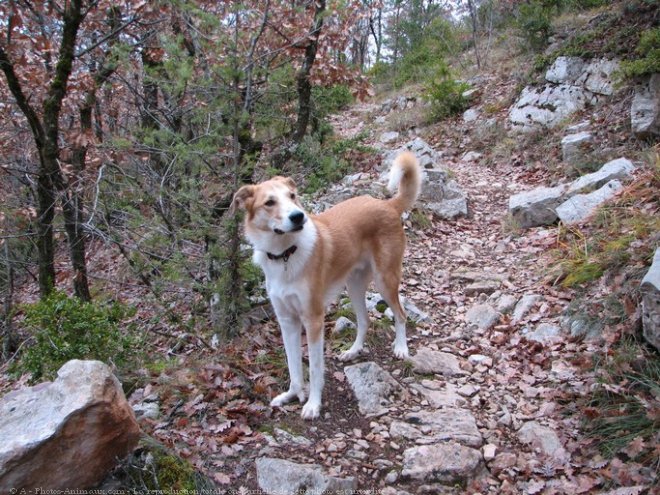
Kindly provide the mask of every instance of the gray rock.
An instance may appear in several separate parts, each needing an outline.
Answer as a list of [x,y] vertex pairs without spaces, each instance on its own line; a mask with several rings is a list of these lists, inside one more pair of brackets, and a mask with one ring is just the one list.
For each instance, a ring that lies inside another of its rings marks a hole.
[[281,459],[262,457],[256,460],[257,481],[259,488],[268,494],[277,495],[296,495],[300,494],[311,495],[327,495],[352,491],[357,489],[357,481],[355,477],[341,478],[325,474],[321,466],[306,464],[298,464]]
[[547,81],[558,84],[565,83],[574,83],[582,74],[586,65],[584,60],[578,57],[570,57],[562,56],[557,58],[551,67],[547,71],[545,77]]
[[155,420],[159,418],[160,414],[160,407],[158,402],[140,402],[132,406],[133,411],[137,419],[142,419],[142,418]]
[[463,120],[467,123],[473,122],[479,119],[480,115],[480,113],[475,109],[471,108],[463,112]]
[[452,354],[423,348],[418,350],[416,354],[410,358],[413,365],[413,371],[423,374],[429,374],[433,373],[450,376],[466,374],[460,367],[458,359]]
[[617,192],[623,188],[622,184],[617,180],[612,180],[599,189],[588,194],[578,194],[571,197],[557,207],[556,211],[559,218],[563,223],[569,225],[583,221],[593,214],[598,207],[615,196]]
[[470,151],[466,153],[465,153],[461,159],[461,161],[466,162],[478,161],[479,160],[483,157],[483,154],[475,151]]
[[509,213],[521,228],[527,228],[544,225],[554,224],[557,220],[556,207],[562,203],[567,187],[564,185],[554,187],[542,187],[529,191],[516,194],[510,197],[509,202]]
[[642,281],[641,285],[642,301],[642,312],[643,334],[646,340],[658,350],[660,351],[660,248],[657,248],[654,255],[652,264]]
[[561,141],[563,161],[568,164],[575,165],[582,163],[585,159],[585,156],[592,150],[593,136],[590,132],[584,131],[579,133],[566,135]]
[[420,206],[429,210],[445,219],[451,219],[461,215],[467,215],[467,197],[456,181],[449,179],[447,171],[440,166],[440,154],[433,149],[430,145],[420,138],[416,138],[398,149],[386,154],[382,163],[382,173],[378,180],[386,184],[389,179],[389,173],[394,158],[401,152],[407,150],[411,151],[416,155],[423,170],[421,191],[418,202]]
[[472,283],[465,287],[464,294],[468,296],[477,295],[482,293],[487,294],[491,294],[497,290],[498,290],[501,284],[498,280],[480,280]]
[[307,438],[303,436],[298,435],[294,435],[280,428],[275,428],[274,431],[275,438],[279,444],[294,445],[304,447],[308,447],[313,445],[313,442]]
[[455,385],[449,382],[441,382],[437,381],[423,380],[421,384],[412,384],[411,388],[418,391],[429,403],[431,407],[437,408],[450,407],[461,407],[466,405],[467,401],[459,394],[460,392]]
[[472,447],[480,447],[483,443],[483,439],[477,427],[475,419],[471,412],[466,409],[445,408],[433,411],[427,411],[411,412],[406,414],[405,418],[408,423],[413,425],[424,434],[423,443],[435,443],[443,441],[450,441]]
[[32,491],[38,487],[56,490],[91,488],[101,482],[116,464],[118,458],[122,458],[132,451],[139,439],[140,431],[131,408],[126,400],[120,384],[106,365],[98,361],[71,360],[61,367],[56,380],[8,393],[0,401],[0,493],[9,493],[10,489]]
[[510,313],[515,307],[519,299],[515,296],[510,294],[503,294],[497,301],[495,308],[499,313],[506,314]]
[[436,481],[445,484],[466,484],[480,475],[484,469],[481,453],[478,450],[455,443],[443,443],[439,444],[418,446],[406,450],[403,455],[403,468],[401,474],[402,478],[426,481]]
[[498,322],[501,315],[494,308],[488,304],[476,304],[469,309],[466,314],[466,320],[469,324],[474,325],[481,330],[487,330],[493,327]]
[[631,161],[625,158],[619,158],[610,161],[605,164],[597,171],[583,176],[577,179],[569,185],[566,195],[570,197],[578,193],[586,192],[600,187],[612,180],[616,179],[620,180],[629,179],[633,174],[635,167]]
[[379,138],[379,141],[384,144],[390,144],[395,142],[399,139],[400,135],[399,132],[393,131],[389,131],[391,132],[386,132],[382,134]]
[[602,59],[593,60],[589,63],[581,77],[578,79],[577,83],[582,84],[585,89],[596,94],[608,96],[613,95],[615,91],[615,81],[614,74],[619,68],[619,62],[615,60]]
[[512,107],[509,114],[509,119],[514,129],[524,132],[534,131],[540,128],[552,128],[557,126],[573,113],[583,110],[592,100],[592,96],[580,86],[566,84],[556,85],[550,84],[540,88],[528,87],[524,88],[518,100]]
[[535,421],[528,421],[518,430],[518,438],[522,443],[531,445],[532,449],[538,449],[544,455],[551,457],[560,462],[565,462],[569,460],[570,456],[564,448],[557,434],[553,429],[541,425]]
[[401,387],[391,375],[373,362],[365,362],[345,367],[344,372],[349,383],[358,401],[358,406],[360,413],[367,417],[379,415],[387,412],[390,404],[389,398],[392,394],[401,390]]
[[523,317],[527,315],[534,305],[540,300],[541,296],[537,294],[525,294],[520,300],[513,311],[512,322],[515,323],[519,322]]
[[660,74],[653,74],[646,83],[636,88],[631,108],[631,127],[634,134],[638,137],[643,139],[652,136],[656,136],[660,135]]
[[566,127],[566,131],[570,133],[577,133],[585,131],[589,129],[590,125],[589,121],[585,121]]
[[559,326],[547,323],[539,323],[533,331],[525,335],[528,340],[532,340],[543,344],[550,343],[557,341],[561,336],[561,329]]
[[479,88],[472,88],[467,90],[462,93],[462,98],[470,102],[476,100],[476,99],[481,93],[481,89]]
[[355,329],[356,327],[355,323],[343,316],[340,316],[336,321],[333,329],[333,333],[337,334],[349,329]]
[[485,272],[468,269],[458,269],[450,274],[450,280],[455,280],[471,282],[486,281],[495,281],[500,282],[506,279],[506,276],[501,275],[490,272]]

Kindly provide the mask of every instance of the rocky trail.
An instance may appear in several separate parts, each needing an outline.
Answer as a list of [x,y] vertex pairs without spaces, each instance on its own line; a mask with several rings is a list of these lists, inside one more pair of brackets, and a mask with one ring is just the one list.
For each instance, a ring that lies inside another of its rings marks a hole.
[[[469,214],[449,220],[413,215],[407,220],[408,248],[404,263],[402,292],[416,326],[409,331],[411,363],[394,360],[389,350],[392,330],[383,331],[376,295],[372,307],[372,327],[368,335],[369,351],[347,367],[338,361],[332,344],[325,347],[328,366],[323,425],[294,421],[295,435],[276,429],[256,468],[260,487],[267,490],[310,488],[310,469],[314,470],[314,487],[371,488],[385,494],[426,493],[541,493],[584,493],[597,484],[596,477],[582,476],[603,460],[582,453],[580,433],[574,420],[562,418],[560,402],[585,387],[585,377],[580,377],[579,356],[589,345],[575,343],[562,331],[560,317],[571,297],[543,283],[543,253],[557,241],[550,230],[543,229],[512,233],[505,220],[510,196],[530,186],[516,179],[520,172],[504,162],[490,168],[479,163],[479,154],[462,154],[457,156],[440,155],[440,166],[451,170],[450,174],[468,198]],[[364,123],[378,118],[379,106],[361,103],[335,119],[336,132],[346,139],[364,131]],[[352,195],[362,189],[372,193],[377,170],[349,177],[330,194],[330,203],[346,194],[346,183]],[[384,126],[376,126],[364,143],[387,152],[418,136],[397,137]],[[461,135],[463,123],[451,130],[443,129],[445,139]],[[433,134],[421,132],[421,136],[442,151],[442,143],[433,139]],[[298,413],[299,405],[289,407],[289,416]],[[307,465],[302,467],[273,458],[281,458]],[[350,400],[351,390],[356,394],[357,405]]]

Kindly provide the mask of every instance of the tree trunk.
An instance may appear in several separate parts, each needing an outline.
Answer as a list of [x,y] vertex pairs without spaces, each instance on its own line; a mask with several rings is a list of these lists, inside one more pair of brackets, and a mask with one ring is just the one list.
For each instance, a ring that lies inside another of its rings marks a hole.
[[310,120],[311,108],[311,91],[312,87],[309,78],[316,56],[319,38],[323,24],[323,17],[326,7],[326,0],[318,0],[315,5],[315,12],[312,27],[310,30],[310,38],[305,50],[305,55],[301,66],[296,75],[297,88],[299,105],[298,108],[297,120],[293,131],[292,138],[295,143],[300,143],[305,135]]

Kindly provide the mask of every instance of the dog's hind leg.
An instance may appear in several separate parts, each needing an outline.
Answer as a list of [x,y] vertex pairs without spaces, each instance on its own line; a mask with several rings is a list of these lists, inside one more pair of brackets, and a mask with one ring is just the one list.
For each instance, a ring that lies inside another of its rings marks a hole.
[[394,316],[395,331],[396,335],[393,344],[393,352],[395,356],[400,359],[405,359],[409,357],[406,335],[406,313],[401,305],[398,291],[400,280],[399,270],[383,274],[377,273],[375,279],[376,287],[385,300],[392,311]]
[[290,386],[288,390],[272,399],[270,405],[274,407],[283,405],[293,400],[297,397],[302,404],[305,399],[302,357],[301,335],[302,325],[299,319],[295,316],[280,316],[278,313],[278,320],[281,328],[286,354],[290,378]]
[[342,361],[349,361],[358,357],[363,348],[366,335],[369,325],[369,319],[366,306],[365,297],[367,288],[372,278],[372,273],[370,265],[366,267],[353,271],[347,281],[347,291],[357,318],[357,331],[356,338],[350,349],[342,353],[338,358]]

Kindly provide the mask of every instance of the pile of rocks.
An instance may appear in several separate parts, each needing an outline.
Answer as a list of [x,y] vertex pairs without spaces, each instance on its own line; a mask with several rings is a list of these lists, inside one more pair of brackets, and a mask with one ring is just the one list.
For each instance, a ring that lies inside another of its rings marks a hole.
[[611,198],[623,187],[620,181],[630,179],[635,168],[632,162],[624,158],[619,158],[611,161],[602,166],[598,171],[581,177],[569,184],[563,184],[553,187],[541,187],[511,196],[509,202],[509,213],[520,227],[525,228],[552,224],[559,220],[566,224],[576,223],[584,220],[590,216],[598,206]]

